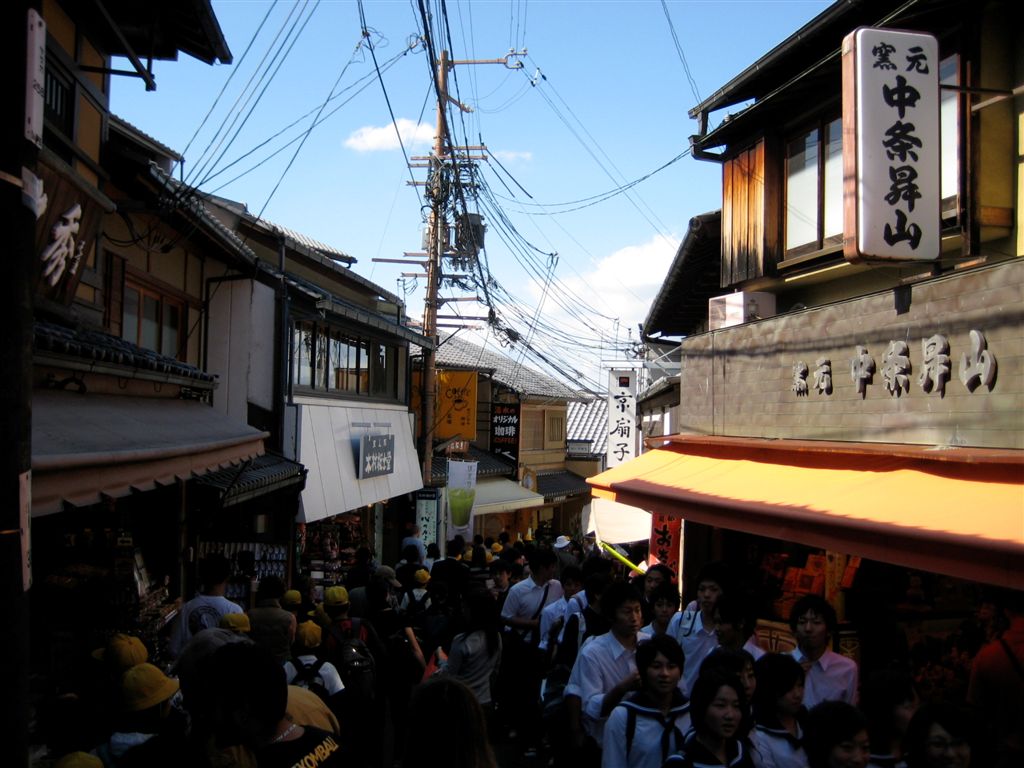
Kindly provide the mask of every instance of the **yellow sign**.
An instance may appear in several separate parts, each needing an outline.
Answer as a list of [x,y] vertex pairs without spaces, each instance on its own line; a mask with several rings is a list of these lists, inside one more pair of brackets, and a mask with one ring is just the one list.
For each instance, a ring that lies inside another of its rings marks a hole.
[[435,414],[435,435],[436,439],[460,438],[471,441],[476,440],[477,416],[477,371],[461,371],[439,370],[437,374],[437,394]]

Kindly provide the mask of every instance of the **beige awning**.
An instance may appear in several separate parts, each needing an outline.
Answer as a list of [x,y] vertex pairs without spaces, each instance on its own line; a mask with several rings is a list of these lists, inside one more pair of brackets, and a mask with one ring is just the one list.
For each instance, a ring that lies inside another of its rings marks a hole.
[[32,402],[32,515],[39,516],[61,511],[64,501],[79,507],[97,503],[105,496],[118,497],[191,478],[264,453],[263,440],[268,434],[227,417],[199,402],[173,399],[84,394],[51,390],[34,390]]
[[545,506],[544,496],[533,492],[511,480],[500,478],[488,478],[478,480],[472,514],[477,515],[510,511]]
[[[296,406],[299,410],[300,438],[298,458],[309,470],[301,497],[300,521],[311,522],[400,496],[423,488],[422,471],[413,441],[408,410],[400,407],[359,407],[354,405],[301,403]],[[375,436],[389,435],[394,437],[393,467],[389,473],[362,479],[358,477],[359,440],[365,435]]]

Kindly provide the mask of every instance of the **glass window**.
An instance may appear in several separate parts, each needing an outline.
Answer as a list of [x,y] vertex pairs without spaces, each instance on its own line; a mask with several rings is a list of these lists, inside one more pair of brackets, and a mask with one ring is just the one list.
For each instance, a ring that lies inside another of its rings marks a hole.
[[139,345],[155,351],[159,350],[160,326],[160,306],[158,298],[148,294],[142,294],[142,306]]
[[385,397],[394,397],[396,393],[396,351],[394,347],[383,343],[373,342],[371,346],[371,360],[370,379],[371,395]]
[[353,352],[358,353],[357,364],[352,368],[357,372],[356,375],[358,382],[357,391],[360,395],[369,393],[369,342],[362,339],[354,341],[352,346]]
[[[959,149],[960,143],[959,92],[942,89],[940,93],[940,118],[941,172],[940,191],[944,212],[951,208],[956,213],[956,200],[959,194]],[[939,73],[940,83],[944,85],[960,85],[959,56],[954,55],[941,61]]]
[[138,338],[139,312],[140,295],[139,290],[133,287],[126,286],[124,293],[123,306],[122,338],[137,344]]
[[335,391],[356,393],[357,389],[357,382],[354,355],[355,351],[349,339],[337,332],[332,332],[330,347],[330,363],[333,374],[331,388]]
[[808,252],[841,242],[843,233],[843,186],[842,119],[838,118],[799,135],[788,143],[786,159],[786,251]]
[[150,289],[129,283],[125,285],[122,309],[122,338],[134,344],[172,358],[180,359],[183,345],[182,327],[185,315],[185,305],[176,299],[170,298]]
[[178,358],[181,317],[181,307],[165,301],[163,308],[163,318],[160,350],[162,354],[174,358]]
[[315,325],[311,322],[298,322],[293,333],[292,366],[294,385],[340,394],[387,398],[397,398],[398,347],[383,342],[355,337],[326,325]]
[[786,250],[817,241],[819,166],[819,131],[815,129],[792,140],[787,147],[786,212]]
[[293,332],[292,371],[293,383],[298,386],[311,386],[312,369],[311,360],[313,345],[313,326],[309,323],[297,323]]
[[842,119],[838,118],[827,125],[826,132],[824,186],[824,238],[839,237],[841,241],[843,233],[843,169],[842,146]]
[[323,327],[318,327],[316,333],[316,354],[313,362],[315,370],[314,382],[313,386],[318,389],[324,389],[328,388],[328,371],[329,367],[328,348],[329,338],[327,329]]

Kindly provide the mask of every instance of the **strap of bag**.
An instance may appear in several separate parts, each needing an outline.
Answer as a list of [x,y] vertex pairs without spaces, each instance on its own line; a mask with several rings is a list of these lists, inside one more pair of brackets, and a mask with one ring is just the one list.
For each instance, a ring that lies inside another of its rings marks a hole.
[[308,684],[314,682],[321,668],[324,663],[324,659],[318,659],[310,664],[304,664],[299,662],[300,665],[297,671],[297,678],[302,681]]
[[545,586],[543,592],[541,600],[538,607],[532,616],[530,620],[536,620],[540,615],[544,608],[546,604],[546,599],[548,595],[550,587],[550,581]]
[[1013,652],[1009,645],[1004,638],[1000,637],[999,641],[1015,670],[1020,677],[1024,680],[1024,665],[1022,665],[1021,661]]

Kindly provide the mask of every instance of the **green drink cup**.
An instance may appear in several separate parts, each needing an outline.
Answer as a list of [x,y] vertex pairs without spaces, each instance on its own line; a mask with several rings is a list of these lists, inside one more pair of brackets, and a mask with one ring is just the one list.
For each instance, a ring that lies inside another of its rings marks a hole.
[[475,497],[475,489],[459,488],[452,488],[448,487],[448,502],[450,510],[452,525],[458,527],[464,527],[468,526]]

